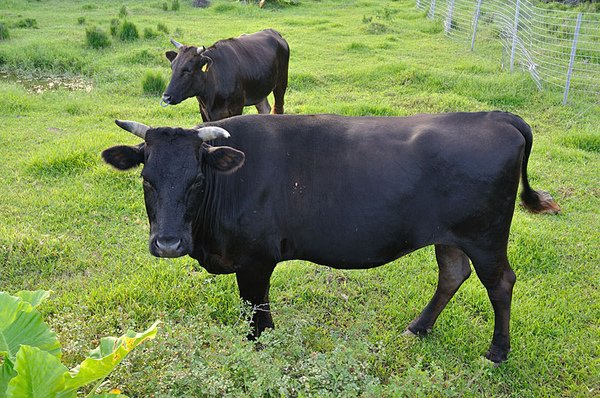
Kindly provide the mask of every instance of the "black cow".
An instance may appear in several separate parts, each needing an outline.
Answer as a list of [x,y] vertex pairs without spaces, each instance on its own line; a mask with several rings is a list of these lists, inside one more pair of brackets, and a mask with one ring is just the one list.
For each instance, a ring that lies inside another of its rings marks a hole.
[[507,259],[507,243],[520,178],[523,186],[521,196],[524,206],[534,212],[558,213],[560,209],[548,194],[531,189],[527,177],[527,165],[532,145],[531,129],[521,118],[505,112],[487,112],[392,117],[346,117],[331,115],[247,115],[204,124],[193,129],[171,128],[152,128],[138,123],[117,121],[119,126],[145,139],[139,146],[116,146],[103,151],[105,161],[122,170],[145,164],[142,172],[146,206],[150,224],[149,250],[156,257],[192,256],[211,273],[236,273],[241,297],[254,305],[253,324],[255,336],[273,324],[269,309],[269,279],[278,261],[302,259],[336,268],[361,269],[379,266],[425,246],[434,245],[440,275],[437,290],[426,308],[408,327],[407,332],[423,335],[429,332],[444,307],[471,272],[469,259],[488,292],[496,316],[493,338],[486,357],[497,363],[505,360],[509,351],[509,314],[515,276]]
[[241,114],[244,106],[255,105],[259,113],[268,113],[272,110],[266,97],[273,91],[274,103],[273,113],[280,114],[284,113],[284,97],[287,86],[289,57],[289,48],[287,43],[278,32],[272,29],[268,29],[252,34],[218,41],[208,48],[182,45],[174,40],[170,41],[178,48],[179,52],[167,51],[166,56],[171,63],[172,73],[171,80],[163,96],[161,103],[175,105],[190,97],[196,97],[199,103],[200,111],[203,121],[213,121]]

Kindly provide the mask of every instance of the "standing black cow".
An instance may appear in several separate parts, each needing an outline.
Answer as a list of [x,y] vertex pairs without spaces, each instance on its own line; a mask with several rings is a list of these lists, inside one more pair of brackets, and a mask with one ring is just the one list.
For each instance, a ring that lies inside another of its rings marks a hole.
[[344,117],[332,115],[245,115],[202,125],[193,129],[149,127],[138,123],[117,121],[119,126],[145,139],[139,146],[116,146],[103,151],[105,161],[122,170],[144,164],[142,175],[150,227],[149,252],[163,258],[190,255],[211,273],[236,273],[241,297],[261,309],[253,314],[254,335],[273,325],[268,298],[270,276],[278,262],[299,258],[336,268],[367,268],[381,265],[433,243],[440,272],[436,293],[420,315],[407,328],[413,334],[427,334],[438,316],[470,272],[469,258],[487,290],[496,316],[492,343],[485,357],[497,363],[505,360],[509,351],[509,320],[512,289],[516,279],[506,256],[509,233],[520,178],[523,185],[521,196],[524,206],[534,212],[557,213],[560,209],[548,194],[531,189],[527,177],[527,165],[533,140],[529,126],[520,118],[509,113],[491,112],[487,113],[456,113],[407,117]]
[[170,41],[178,48],[179,52],[167,51],[166,56],[171,63],[172,73],[171,80],[163,96],[161,103],[175,105],[190,97],[196,97],[199,103],[200,111],[203,121],[213,121],[241,114],[244,106],[255,105],[259,113],[268,113],[272,110],[266,97],[272,92],[274,96],[273,113],[280,114],[284,113],[284,97],[288,80],[289,46],[279,33],[271,28],[252,34],[218,41],[208,48],[182,45],[174,40]]

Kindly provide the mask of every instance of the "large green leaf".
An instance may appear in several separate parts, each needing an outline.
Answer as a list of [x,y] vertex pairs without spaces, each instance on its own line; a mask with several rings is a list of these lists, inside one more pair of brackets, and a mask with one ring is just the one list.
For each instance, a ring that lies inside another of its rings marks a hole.
[[[59,357],[61,351],[59,343],[55,333],[51,331],[47,324],[43,321],[40,313],[28,302],[20,298],[0,292],[0,356],[7,356],[14,361],[19,348],[22,344],[37,347],[54,355]],[[33,296],[29,297],[34,301],[40,301]]]
[[5,398],[7,397],[6,393],[8,386],[9,381],[16,375],[16,373],[13,368],[13,364],[10,359],[4,357],[3,362],[0,366],[0,398]]
[[35,308],[42,302],[50,296],[50,292],[43,290],[38,290],[36,291],[21,291],[15,294],[15,296],[20,298],[29,303]]
[[[155,338],[157,325],[161,322],[157,321],[148,329],[141,333],[137,333],[130,331],[118,339],[113,337],[102,338],[99,346],[90,352],[90,356],[86,359],[78,366],[70,371],[70,373],[66,380],[66,391],[75,391],[79,388],[93,381],[105,378],[121,361],[129,352],[146,340]],[[63,397],[63,395],[58,395],[58,397]]]
[[[7,391],[7,398],[55,398],[59,392],[63,391],[65,387],[65,380],[68,374],[68,369],[62,364],[58,358],[51,354],[36,347],[32,347],[27,345],[22,345],[17,354],[14,369],[18,374],[10,380]],[[76,398],[76,391],[69,395],[63,395],[63,397]]]

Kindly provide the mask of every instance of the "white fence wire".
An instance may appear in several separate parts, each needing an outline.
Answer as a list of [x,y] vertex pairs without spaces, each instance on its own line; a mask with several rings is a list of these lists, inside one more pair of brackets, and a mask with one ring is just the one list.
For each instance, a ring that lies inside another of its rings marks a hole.
[[597,102],[600,97],[600,14],[548,9],[537,7],[527,0],[416,0],[417,8],[427,12],[427,18],[441,20],[446,34],[468,40],[472,51],[476,45],[478,34],[486,32],[501,40],[503,48],[503,67],[507,62],[511,71],[518,65],[528,71],[540,89],[550,86],[560,87],[564,91],[563,104],[567,103],[569,93],[594,98]]

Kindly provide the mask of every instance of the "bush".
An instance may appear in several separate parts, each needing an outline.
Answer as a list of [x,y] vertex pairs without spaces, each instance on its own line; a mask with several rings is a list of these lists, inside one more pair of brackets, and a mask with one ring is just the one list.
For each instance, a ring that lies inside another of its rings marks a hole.
[[86,29],[86,41],[88,46],[92,48],[97,49],[108,47],[111,43],[108,34],[99,28],[94,26]]
[[0,23],[0,40],[5,40],[10,38],[10,36],[8,28],[4,23]]
[[125,41],[133,41],[138,39],[139,38],[139,34],[137,28],[135,24],[131,22],[125,21],[121,26],[120,30],[119,35],[120,40]]
[[142,87],[144,94],[153,96],[156,95],[162,95],[166,87],[166,81],[160,73],[147,72],[145,77],[142,83]]
[[179,0],[172,0],[172,4],[171,9],[174,11],[178,11],[180,8]]
[[78,20],[77,19],[79,25],[81,25],[85,24],[86,18],[84,17],[79,17]]
[[128,16],[128,14],[129,14],[125,5],[123,5],[120,9],[119,14],[119,18],[124,18]]
[[162,32],[168,35],[169,31],[167,27],[167,26],[161,23],[157,24],[157,30],[160,32]]
[[120,20],[115,18],[111,20],[110,25],[110,34],[114,37],[116,37],[118,33],[119,28],[121,24]]

